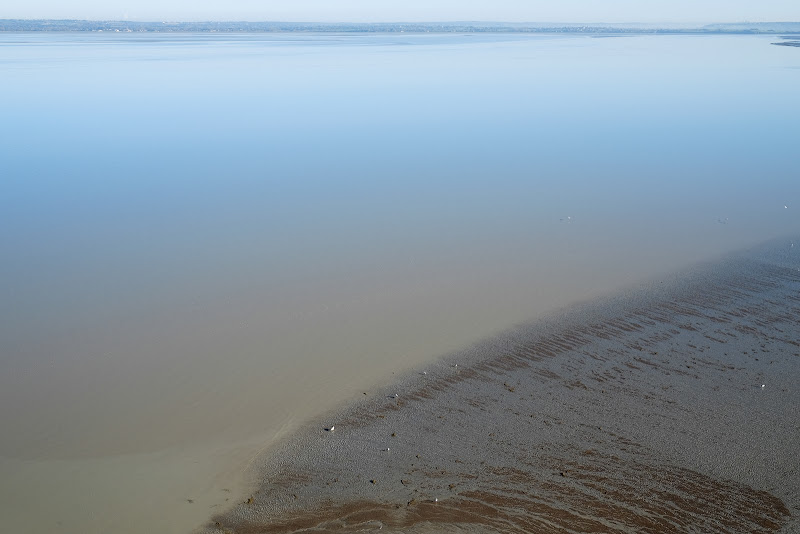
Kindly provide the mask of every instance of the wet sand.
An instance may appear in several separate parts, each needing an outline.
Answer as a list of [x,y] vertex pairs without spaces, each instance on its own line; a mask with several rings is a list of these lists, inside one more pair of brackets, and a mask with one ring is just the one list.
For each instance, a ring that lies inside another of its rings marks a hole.
[[308,531],[499,532],[795,532],[800,530],[800,472],[795,456],[800,447],[800,273],[800,257],[783,241],[663,279],[618,296],[571,308],[447,356],[381,388],[366,391],[341,408],[323,415],[263,454],[251,467],[257,484],[251,496],[208,522],[201,532],[271,533]]

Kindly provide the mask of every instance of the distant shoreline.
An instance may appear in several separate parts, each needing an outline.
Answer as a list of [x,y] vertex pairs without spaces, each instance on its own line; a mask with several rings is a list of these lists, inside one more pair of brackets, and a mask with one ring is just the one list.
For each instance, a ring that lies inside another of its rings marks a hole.
[[45,19],[0,19],[0,32],[126,32],[163,33],[186,32],[229,33],[254,32],[279,32],[412,33],[556,33],[601,34],[615,33],[646,34],[800,34],[800,22],[730,23],[721,23],[696,26],[688,25],[665,25],[622,23],[515,23],[493,22],[431,22],[331,23],[317,22],[253,21],[207,21],[199,22],[177,21],[108,21]]

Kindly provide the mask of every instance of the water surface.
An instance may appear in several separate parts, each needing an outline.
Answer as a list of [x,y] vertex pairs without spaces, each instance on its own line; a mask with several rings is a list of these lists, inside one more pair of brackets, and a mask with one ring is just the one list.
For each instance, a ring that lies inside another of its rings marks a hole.
[[113,34],[4,34],[0,36],[0,251],[0,474],[0,505],[8,527],[23,532],[140,532],[142,516],[156,532],[184,532],[240,493],[247,482],[240,474],[256,452],[307,419],[413,366],[555,309],[800,229],[800,199],[795,136],[800,57],[793,48],[772,46],[770,36],[628,36],[602,39],[559,35]]

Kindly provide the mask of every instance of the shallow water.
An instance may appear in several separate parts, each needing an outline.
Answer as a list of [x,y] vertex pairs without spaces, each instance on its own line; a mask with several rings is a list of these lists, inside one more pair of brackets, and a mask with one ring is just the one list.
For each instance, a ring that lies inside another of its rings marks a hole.
[[550,310],[800,229],[800,191],[793,129],[800,117],[796,94],[800,62],[797,50],[770,45],[774,38],[759,36],[633,36],[599,39],[584,36],[446,35],[191,35],[1,34],[0,39],[0,121],[0,247],[0,427],[0,501],[6,525],[21,532],[141,532],[135,519],[148,516],[153,532],[184,532],[243,491],[242,471],[256,451],[309,418],[401,371]]

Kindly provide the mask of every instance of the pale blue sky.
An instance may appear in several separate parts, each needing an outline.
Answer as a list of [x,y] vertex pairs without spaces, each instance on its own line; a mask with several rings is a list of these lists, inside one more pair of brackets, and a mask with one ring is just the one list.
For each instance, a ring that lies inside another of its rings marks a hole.
[[796,0],[480,0],[197,0],[76,0],[67,3],[62,0],[4,0],[0,6],[0,18],[65,18],[155,20],[272,20],[295,21],[426,21],[461,20],[560,22],[672,22],[676,23],[762,21],[800,21],[800,1]]

